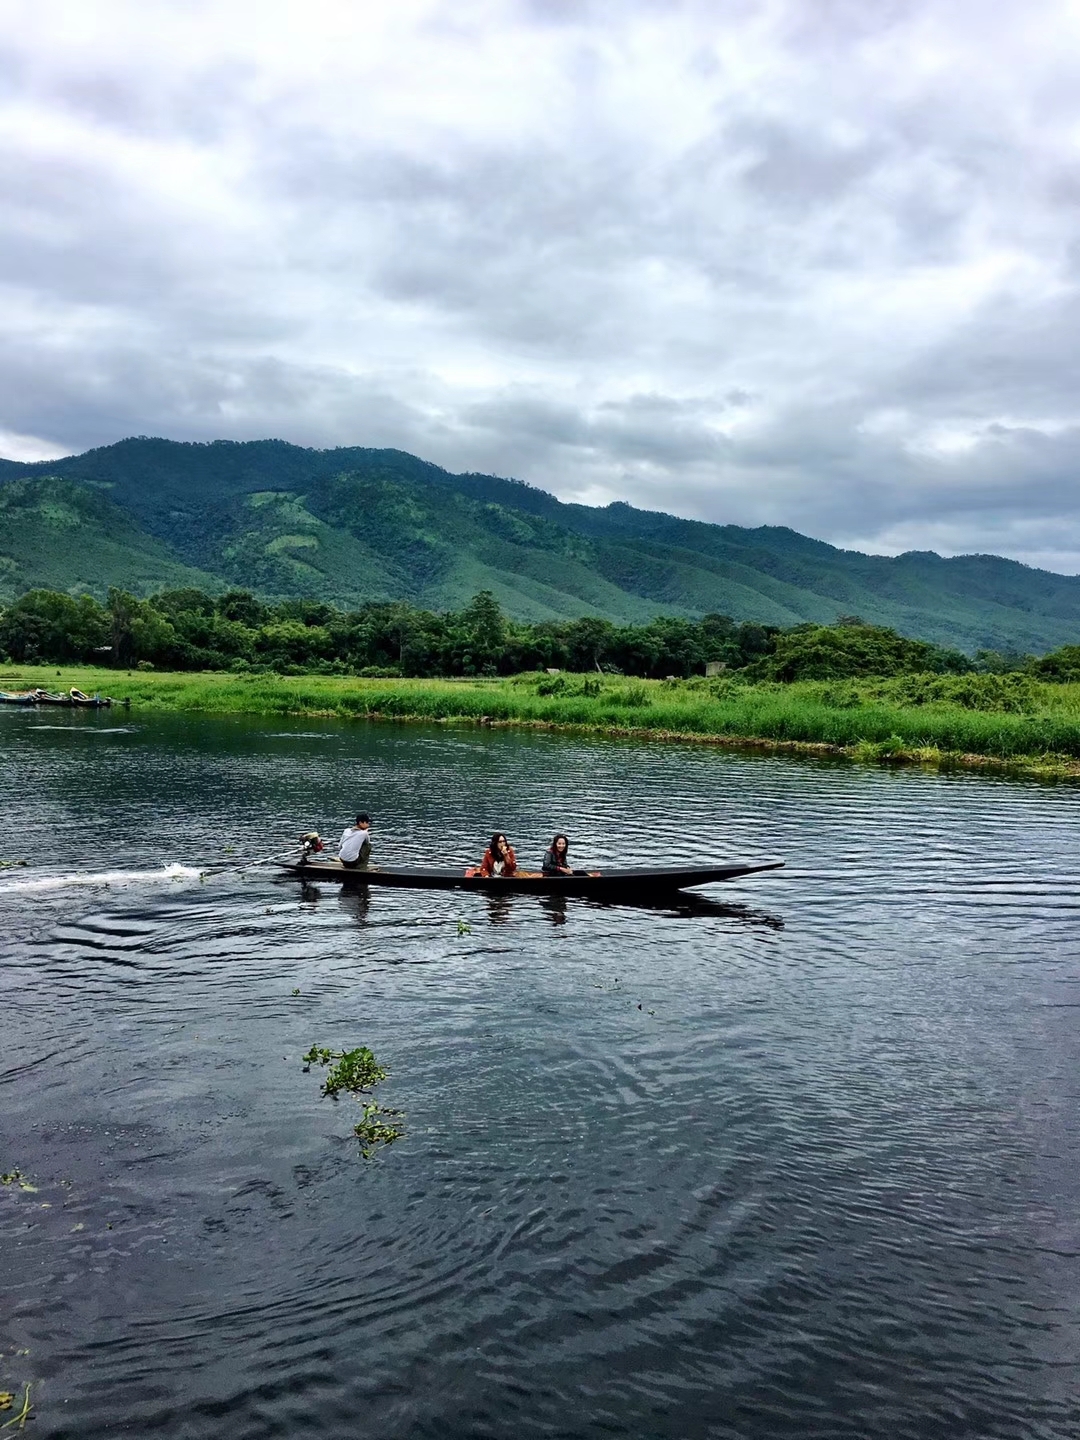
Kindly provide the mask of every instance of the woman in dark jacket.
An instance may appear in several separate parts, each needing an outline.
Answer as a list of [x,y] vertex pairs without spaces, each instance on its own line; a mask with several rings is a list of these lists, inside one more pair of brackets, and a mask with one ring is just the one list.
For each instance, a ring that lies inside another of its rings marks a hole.
[[542,864],[542,874],[547,875],[572,875],[574,872],[569,864],[568,855],[568,839],[566,835],[560,833],[555,835],[549,848],[545,853]]
[[496,832],[492,835],[490,846],[486,852],[479,868],[481,876],[511,876],[517,871],[515,851],[502,832]]

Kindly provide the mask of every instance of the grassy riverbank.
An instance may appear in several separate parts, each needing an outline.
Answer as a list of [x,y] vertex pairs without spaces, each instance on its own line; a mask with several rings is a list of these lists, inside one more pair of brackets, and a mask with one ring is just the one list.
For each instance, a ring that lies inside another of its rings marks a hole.
[[906,676],[888,680],[746,684],[736,680],[645,681],[595,675],[525,675],[503,680],[385,680],[332,676],[278,676],[265,674],[126,672],[105,669],[10,666],[0,672],[0,688],[77,688],[130,700],[132,712],[163,711],[300,715],[532,725],[607,733],[846,755],[858,760],[996,766],[1043,774],[1080,775],[1080,684],[1045,684],[1023,676]]

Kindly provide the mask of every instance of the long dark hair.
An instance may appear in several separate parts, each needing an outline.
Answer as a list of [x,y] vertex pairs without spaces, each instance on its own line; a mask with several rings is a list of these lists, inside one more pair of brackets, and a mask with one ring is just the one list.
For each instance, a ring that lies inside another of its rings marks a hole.
[[490,852],[494,858],[499,858],[500,852],[498,848],[498,841],[503,838],[508,852],[510,848],[510,842],[506,839],[505,832],[501,831],[496,831],[491,835]]
[[563,853],[568,855],[568,848],[569,844],[568,837],[561,832],[554,835],[549,849],[553,855],[558,856],[557,843],[561,838],[565,843],[566,849]]

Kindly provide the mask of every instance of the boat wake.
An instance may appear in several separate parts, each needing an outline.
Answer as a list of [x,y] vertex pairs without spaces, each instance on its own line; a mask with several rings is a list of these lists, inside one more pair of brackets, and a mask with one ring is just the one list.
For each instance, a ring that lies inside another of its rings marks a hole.
[[59,890],[71,887],[109,887],[153,883],[198,880],[203,872],[190,866],[175,863],[156,870],[132,871],[110,871],[94,873],[78,872],[25,879],[0,881],[0,897],[7,894]]

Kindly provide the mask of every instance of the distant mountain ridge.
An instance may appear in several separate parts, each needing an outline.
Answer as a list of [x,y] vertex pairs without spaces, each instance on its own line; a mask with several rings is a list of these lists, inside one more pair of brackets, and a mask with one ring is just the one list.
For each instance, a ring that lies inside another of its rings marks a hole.
[[828,623],[845,613],[947,646],[1043,651],[1080,638],[1080,578],[1043,572],[1000,557],[977,555],[945,559],[927,551],[886,558],[842,550],[784,527],[749,528],[687,520],[617,502],[602,508],[568,503],[523,482],[480,474],[455,474],[401,451],[353,447],[317,451],[277,441],[189,443],[139,437],[55,461],[30,464],[0,460],[0,597],[10,598],[34,586],[102,593],[113,583],[143,594],[166,586],[247,587],[265,596],[316,596],[350,607],[368,600],[399,599],[436,609],[460,607],[479,589],[491,589],[511,616],[537,619],[597,614],[625,624],[667,614],[730,613],[734,618],[788,626],[804,621]]

